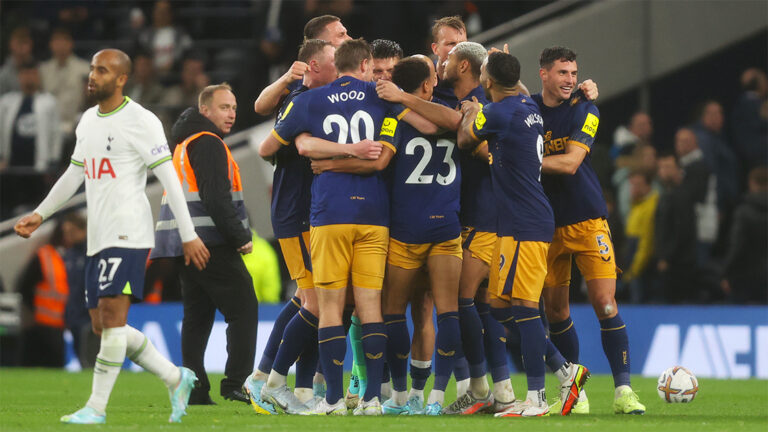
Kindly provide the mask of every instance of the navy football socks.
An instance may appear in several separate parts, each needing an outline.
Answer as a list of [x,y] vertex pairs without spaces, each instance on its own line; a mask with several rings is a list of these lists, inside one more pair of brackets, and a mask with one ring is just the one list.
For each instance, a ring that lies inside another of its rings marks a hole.
[[459,316],[461,331],[462,348],[468,363],[471,377],[476,378],[485,376],[486,372],[485,357],[483,339],[483,325],[472,298],[459,298]]
[[375,397],[380,398],[380,393],[387,342],[386,329],[383,322],[362,324],[362,342],[365,355],[366,368],[368,381],[363,401],[370,401]]
[[577,332],[570,316],[562,322],[550,322],[549,331],[550,329],[550,337],[555,346],[566,359],[570,362],[575,363],[579,363],[579,342]]
[[326,396],[326,400],[330,405],[334,405],[342,398],[344,393],[343,376],[343,364],[346,353],[346,333],[343,325],[330,327],[320,328],[318,332],[318,342],[320,363],[327,386]]
[[300,309],[291,320],[286,327],[283,335],[283,339],[272,367],[276,372],[284,376],[288,374],[289,369],[292,364],[297,361],[302,352],[316,340],[318,319],[311,313],[305,309]]
[[273,363],[278,351],[286,327],[290,321],[300,309],[300,300],[294,296],[289,302],[284,305],[275,321],[273,328],[270,334],[259,364],[258,370],[268,375],[271,372]]
[[599,321],[601,329],[601,338],[604,352],[609,362],[613,374],[615,387],[623,385],[630,386],[630,363],[628,337],[626,327],[621,317],[618,314],[612,318],[605,319]]
[[445,391],[452,372],[454,368],[454,364],[460,345],[460,329],[458,312],[446,312],[437,316],[436,352],[437,350],[435,365],[435,381],[434,388],[441,391]]
[[484,345],[488,368],[491,374],[494,383],[508,379],[510,375],[508,364],[506,346],[506,335],[504,326],[491,316],[490,311],[490,305],[487,303],[477,303],[476,307],[482,322],[484,331],[483,333]]
[[383,315],[387,334],[387,363],[391,372],[393,389],[396,391],[407,391],[407,368],[411,344],[410,337],[406,322],[406,318],[404,314]]

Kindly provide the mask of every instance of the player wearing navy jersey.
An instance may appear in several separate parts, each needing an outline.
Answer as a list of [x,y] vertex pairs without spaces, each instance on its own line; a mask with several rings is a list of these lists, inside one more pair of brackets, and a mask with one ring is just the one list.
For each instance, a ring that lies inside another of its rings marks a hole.
[[[554,47],[543,50],[540,59],[540,75],[542,82],[542,93],[534,96],[544,119],[544,137],[543,184],[554,211],[556,230],[547,259],[548,269],[544,293],[546,311],[553,341],[570,361],[578,362],[578,339],[570,316],[569,303],[569,291],[572,255],[587,284],[589,298],[600,323],[603,347],[613,373],[616,388],[614,406],[615,413],[644,414],[645,408],[630,387],[629,345],[626,327],[618,312],[615,296],[617,266],[609,228],[606,221],[607,211],[601,188],[589,157],[599,123],[599,110],[579,93],[574,93],[577,77],[576,54],[566,48]],[[587,396],[582,394],[575,412],[588,412]]]
[[[254,109],[256,113],[265,116],[271,115],[280,106],[285,106],[280,102],[292,92],[301,88],[303,75],[308,72],[309,64],[299,59],[292,64],[290,69],[275,82],[264,88],[254,103]],[[311,19],[304,27],[304,40],[319,39],[329,42],[333,47],[337,47],[345,41],[351,39],[339,17],[331,15],[323,15]]]
[[538,304],[547,270],[546,257],[555,226],[552,211],[539,181],[543,148],[543,121],[536,105],[527,95],[516,95],[515,86],[519,80],[520,66],[516,58],[508,54],[497,52],[490,55],[483,67],[481,79],[484,89],[493,102],[482,106],[476,100],[464,102],[462,106],[463,119],[458,132],[458,142],[461,147],[474,148],[483,140],[488,141],[489,159],[493,183],[494,203],[497,207],[497,240],[491,267],[489,288],[493,316],[512,331],[519,331],[528,384],[528,393],[525,400],[516,402],[497,416],[541,416],[550,413],[544,390],[545,368],[545,354],[549,365],[564,382],[560,392],[565,395],[562,414],[568,413],[588,375],[584,366],[568,364],[547,340],[539,311]]
[[[472,414],[483,410],[493,404],[496,410],[503,410],[515,399],[509,378],[504,340],[504,329],[490,315],[486,291],[477,289],[487,276],[495,242],[496,209],[494,205],[489,167],[487,163],[487,147],[484,143],[471,152],[461,151],[461,222],[464,227],[463,238],[463,260],[460,280],[459,309],[464,354],[469,362],[469,373],[463,377],[456,371],[458,382],[470,375],[469,392],[459,390],[457,402],[446,408],[447,413]],[[450,84],[455,95],[461,100],[470,100],[474,97],[483,102],[487,102],[482,88],[479,83],[480,67],[487,54],[485,48],[475,42],[460,42],[448,54],[444,70],[443,82]],[[461,114],[450,107],[422,100],[404,93],[389,83],[379,83],[376,88],[381,96],[388,100],[402,103],[444,129],[453,131],[457,130],[461,120]],[[493,376],[494,389],[492,398],[486,379],[486,357]],[[475,299],[479,302],[476,308]]]
[[[358,315],[362,323],[369,386],[355,413],[375,415],[381,413],[379,394],[386,339],[380,302],[388,239],[389,205],[385,183],[380,174],[366,175],[324,172],[313,180],[310,214],[310,253],[319,306],[319,343],[320,361],[328,386],[325,400],[316,407],[315,414],[346,414],[346,407],[343,400],[342,371],[346,335],[341,321],[347,286],[351,282]],[[394,152],[393,141],[397,123],[406,113],[403,109],[378,98],[372,82],[371,51],[366,41],[360,39],[345,42],[337,49],[335,63],[340,77],[330,84],[297,96],[286,110],[268,139],[287,143],[304,133],[311,135],[307,141],[332,141],[342,145],[377,138],[386,146],[380,157],[371,163],[383,170]],[[303,141],[297,139],[297,144],[301,149]]]
[[[274,233],[280,244],[290,275],[297,283],[299,290],[296,297],[283,308],[274,326],[258,368],[247,380],[244,387],[256,412],[263,414],[272,414],[276,406],[294,413],[297,403],[287,390],[285,377],[291,364],[301,355],[297,368],[295,395],[302,405],[312,398],[312,379],[317,361],[317,302],[313,288],[312,268],[309,256],[309,224],[310,192],[313,177],[308,158],[301,155],[295,144],[284,145],[278,141],[266,141],[259,149],[260,155],[275,163],[271,212]],[[317,39],[305,41],[299,51],[298,59],[309,66],[308,72],[304,75],[302,87],[288,95],[278,115],[279,120],[294,98],[307,90],[328,84],[337,77],[334,59],[335,48],[328,42]],[[334,145],[340,152],[356,151],[362,158],[369,147]],[[380,153],[381,145],[376,142],[368,156],[375,158]],[[270,378],[266,391],[266,405],[261,398],[261,391],[268,374]]]

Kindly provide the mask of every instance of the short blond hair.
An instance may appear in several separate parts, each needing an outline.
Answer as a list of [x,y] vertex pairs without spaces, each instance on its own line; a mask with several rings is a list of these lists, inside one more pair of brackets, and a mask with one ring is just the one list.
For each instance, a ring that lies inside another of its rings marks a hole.
[[212,100],[213,96],[216,91],[223,90],[227,90],[233,93],[232,87],[226,82],[222,83],[208,86],[203,89],[199,95],[198,100],[198,108],[201,108],[203,106],[209,106]]
[[437,43],[437,37],[439,30],[443,27],[449,27],[454,29],[462,33],[466,34],[466,27],[463,21],[460,16],[456,15],[456,16],[443,17],[435,20],[431,31],[433,39],[433,42]]

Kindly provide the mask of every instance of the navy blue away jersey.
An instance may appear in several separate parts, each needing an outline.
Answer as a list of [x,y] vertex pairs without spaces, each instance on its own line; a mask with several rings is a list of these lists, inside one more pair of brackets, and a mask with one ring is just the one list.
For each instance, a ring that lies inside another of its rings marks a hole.
[[538,241],[551,242],[554,234],[554,219],[552,210],[540,182],[541,163],[543,152],[543,121],[536,104],[529,96],[508,96],[499,102],[485,105],[478,113],[472,128],[475,138],[488,141],[490,155],[489,160],[498,215],[497,236],[512,236],[519,241]]
[[404,243],[418,244],[443,242],[456,238],[460,235],[459,210],[461,175],[458,149],[455,142],[455,135],[447,136],[425,136],[408,124],[403,122],[399,126],[396,136],[397,153],[390,165],[391,199],[391,208],[390,236]]
[[[472,155],[468,152],[462,150],[461,155],[462,181],[461,188],[461,222],[463,226],[474,227],[476,231],[487,232],[495,232],[496,226],[496,207],[493,201],[493,193],[490,169],[487,162]],[[462,100],[471,100],[474,95],[482,105],[489,103],[481,86],[477,86]]]
[[[574,175],[549,174],[543,176],[542,182],[554,212],[556,227],[564,226],[595,218],[607,217],[607,209],[598,178],[591,164],[590,156],[588,153]],[[567,145],[576,145],[590,152],[595,139],[599,122],[599,111],[593,103],[586,101],[581,92],[577,92],[567,101],[554,108],[547,107],[543,102],[540,93],[532,96],[538,105],[544,120],[544,134],[545,157],[565,153]]]
[[[274,156],[275,164],[275,170],[273,176],[273,184],[271,208],[271,217],[274,234],[276,238],[285,238],[298,236],[303,232],[309,230],[309,220],[311,196],[311,186],[313,178],[309,159],[300,155],[292,141],[289,145],[282,146]],[[285,98],[277,115],[277,120],[282,117],[286,109],[295,97],[309,89],[305,86],[301,86],[292,92]]]
[[[301,133],[307,132],[316,137],[344,144],[354,143],[364,139],[378,140],[393,148],[393,143],[398,121],[404,112],[402,106],[389,103],[378,98],[374,83],[362,81],[352,77],[344,76],[325,86],[304,92],[289,103],[272,133],[281,142],[288,143]],[[314,177],[311,193],[310,225],[315,226],[334,224],[359,224],[389,226],[389,207],[388,192],[382,176],[378,173],[364,176],[344,173],[326,172]]]

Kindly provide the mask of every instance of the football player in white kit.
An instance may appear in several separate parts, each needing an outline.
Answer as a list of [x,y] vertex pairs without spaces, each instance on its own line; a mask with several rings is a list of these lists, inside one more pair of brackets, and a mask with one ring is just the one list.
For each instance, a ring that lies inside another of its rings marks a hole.
[[75,194],[85,180],[88,218],[87,232],[86,301],[91,315],[94,332],[101,335],[101,347],[96,359],[91,395],[84,408],[61,418],[61,422],[82,424],[105,423],[106,404],[126,356],[139,365],[158,376],[168,388],[173,410],[168,422],[180,422],[186,408],[190,391],[197,379],[190,369],[177,367],[159,353],[144,334],[127,324],[127,315],[132,298],[141,299],[143,295],[144,271],[149,249],[154,247],[153,220],[149,203],[145,193],[147,168],[151,168],[166,189],[168,200],[178,222],[183,245],[186,264],[192,263],[200,269],[205,268],[210,253],[195,233],[182,191],[171,162],[171,156],[161,123],[155,115],[122,94],[131,68],[130,58],[120,50],[106,49],[95,54],[92,60],[87,92],[97,104],[83,114],[76,130],[76,145],[68,168],[34,212],[21,218],[14,227],[18,235],[27,238],[50,216]]

